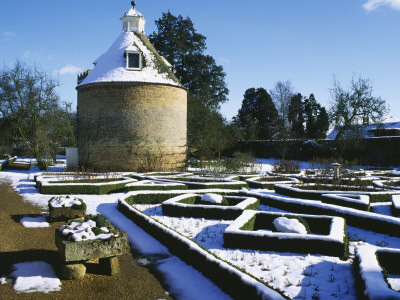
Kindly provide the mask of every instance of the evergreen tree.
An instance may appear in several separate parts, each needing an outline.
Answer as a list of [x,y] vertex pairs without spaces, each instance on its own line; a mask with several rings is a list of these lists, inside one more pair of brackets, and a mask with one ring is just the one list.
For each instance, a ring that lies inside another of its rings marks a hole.
[[307,138],[312,139],[326,138],[326,133],[329,128],[329,120],[327,114],[326,109],[319,104],[316,100],[314,95],[310,93],[310,96],[304,100],[304,117],[306,126],[305,130]]
[[291,99],[288,112],[288,119],[290,127],[291,133],[291,138],[298,138],[300,139],[305,137],[304,122],[304,117],[303,96],[299,93],[292,96]]
[[161,18],[155,22],[158,30],[149,36],[150,40],[160,54],[162,55],[174,66],[175,74],[184,86],[188,89],[191,94],[196,95],[196,101],[201,101],[204,105],[213,110],[218,110],[221,103],[227,101],[228,90],[225,81],[225,75],[222,66],[217,65],[213,57],[204,54],[206,47],[206,37],[196,32],[193,24],[189,17],[185,19],[180,15],[177,17],[169,13],[163,13]]
[[225,75],[222,66],[217,65],[213,57],[203,53],[206,49],[206,37],[196,32],[193,24],[190,18],[184,18],[180,15],[177,17],[168,12],[162,14],[162,17],[156,21],[157,31],[149,36],[150,40],[160,54],[166,58],[174,67],[175,75],[188,90],[188,147],[190,152],[198,156],[209,157],[213,155],[218,156],[224,148],[228,147],[232,141],[232,138],[228,140],[225,136],[229,136],[229,125],[219,112],[220,104],[227,101],[228,90],[225,81]]
[[315,138],[320,139],[324,139],[326,136],[326,134],[329,129],[329,116],[325,108],[326,107],[321,107],[320,111],[317,117],[316,126],[316,134]]
[[269,93],[263,88],[250,88],[245,91],[244,98],[242,102],[242,105],[234,119],[234,123],[242,130],[244,137],[249,140],[260,139],[272,139],[276,133],[279,121],[278,112]]

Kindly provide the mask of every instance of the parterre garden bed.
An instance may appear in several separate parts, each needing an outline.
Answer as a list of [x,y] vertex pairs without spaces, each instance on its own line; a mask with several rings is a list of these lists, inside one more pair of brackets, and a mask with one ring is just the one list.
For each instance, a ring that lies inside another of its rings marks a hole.
[[[338,298],[343,299],[355,299],[360,291],[356,289],[356,282],[353,272],[354,241],[360,237],[353,233],[364,230],[354,228],[350,243],[350,258],[347,258],[348,239],[345,224],[394,236],[400,236],[400,220],[394,217],[369,211],[371,197],[376,201],[391,201],[395,191],[370,190],[366,191],[354,190],[341,191],[320,189],[316,191],[318,198],[304,199],[293,198],[294,194],[283,196],[266,190],[265,195],[262,191],[252,192],[241,189],[234,195],[226,190],[215,190],[211,192],[225,194],[226,198],[242,196],[242,199],[256,197],[262,204],[258,210],[254,208],[245,209],[240,217],[234,220],[220,216],[216,218],[215,212],[208,214],[203,212],[208,210],[200,200],[201,194],[211,190],[195,191],[186,191],[154,192],[137,192],[119,200],[119,206],[122,211],[167,246],[170,250],[201,271],[228,292],[240,298],[239,286],[243,285],[243,278],[234,287],[226,286],[227,277],[203,261],[210,254],[219,260],[240,269],[237,277],[244,278],[242,273],[250,275],[267,287],[271,287],[289,298],[312,299]],[[288,211],[290,216],[304,217],[313,231],[305,235],[280,233],[270,227],[274,214],[268,211]],[[192,249],[197,244],[207,252],[200,254]],[[195,244],[179,246],[185,238]],[[240,228],[231,229],[235,222],[241,222]],[[387,242],[383,240],[375,243],[383,245]],[[209,205],[211,212],[217,205]],[[221,206],[216,209],[225,209],[230,206]],[[309,255],[296,254],[304,252]]]
[[[299,235],[287,244],[280,245],[280,249],[274,248],[285,253],[268,251],[264,249],[249,250],[245,247],[237,245],[233,249],[224,244],[224,231],[235,221],[231,220],[211,219],[204,217],[198,217],[166,216],[163,212],[163,201],[168,198],[167,192],[159,192],[154,194],[142,192],[136,192],[119,201],[119,208],[136,223],[165,244],[174,253],[199,270],[237,298],[244,297],[244,293],[239,291],[243,288],[243,278],[248,275],[255,277],[256,281],[246,288],[252,290],[260,282],[277,290],[284,293],[285,297],[293,298],[302,295],[326,295],[330,289],[334,289],[336,294],[350,299],[355,297],[355,292],[349,288],[355,284],[352,280],[352,263],[348,260],[340,260],[339,256],[343,258],[347,248],[346,235],[344,229],[344,220],[342,221],[340,239],[329,239],[330,223],[335,218],[327,217],[305,216],[316,234],[310,234],[308,238],[312,240],[314,251],[308,251],[303,248],[301,252],[319,252],[319,248],[337,256],[306,255],[296,254],[296,246],[299,242],[308,240]],[[239,269],[237,274],[238,282],[227,286],[226,282],[232,282],[225,269],[218,270],[210,265],[209,258],[210,254],[219,260],[221,266],[225,262]],[[344,275],[349,277],[348,281],[339,283],[342,287],[342,292],[337,292],[337,278]],[[323,280],[332,284],[321,286],[313,281]],[[247,294],[248,299],[261,298],[261,295]],[[195,249],[198,244],[205,252],[200,254]],[[226,193],[226,190],[214,190],[213,193]],[[185,199],[185,195],[181,194],[181,199]],[[247,241],[240,236],[239,240]],[[246,210],[248,214],[254,210]],[[174,194],[182,193],[175,190]],[[312,278],[321,276],[321,279]],[[276,238],[280,233],[275,233]],[[201,194],[200,190],[195,194]],[[332,243],[329,247],[326,243]],[[210,192],[206,190],[202,192]]]
[[89,179],[79,179],[71,177],[60,177],[55,175],[53,176],[40,176],[36,178],[37,186],[42,194],[106,194],[113,192],[123,191],[126,185],[137,181],[138,180],[128,177],[106,178],[103,176],[95,176]]
[[[109,179],[96,178],[97,182],[78,182],[72,178],[68,184],[65,177],[57,179],[52,175],[37,177],[38,186],[42,193],[55,194],[104,194],[117,191],[127,192],[118,202],[119,209],[127,216],[169,248],[171,252],[193,266],[235,298],[258,299],[281,299],[285,298],[316,299],[338,298],[343,299],[355,299],[358,293],[363,293],[363,288],[356,289],[353,258],[361,260],[358,254],[354,257],[354,247],[364,229],[400,237],[400,219],[370,211],[370,202],[393,201],[393,208],[396,203],[397,191],[367,190],[339,190],[323,188],[311,190],[309,185],[304,189],[295,189],[287,185],[278,185],[273,181],[265,180],[275,186],[275,194],[268,185],[256,187],[266,190],[247,191],[247,183],[236,179],[265,183],[260,179],[248,178],[232,175],[221,178],[194,176],[190,173],[168,173],[134,174],[130,177]],[[277,217],[294,218],[307,223],[308,233],[293,233],[281,232],[271,225]],[[221,202],[204,203],[203,196],[208,193],[222,195]],[[400,268],[394,264],[388,267],[394,283]],[[389,266],[392,254],[382,254],[378,261]],[[400,239],[384,236],[389,242],[380,243],[386,246],[393,242],[400,247]],[[388,294],[400,297],[400,293],[390,290]],[[347,228],[351,228],[350,244],[347,237]],[[374,288],[365,282],[364,287]],[[359,229],[347,227],[346,223]],[[351,253],[348,257],[348,245]]]

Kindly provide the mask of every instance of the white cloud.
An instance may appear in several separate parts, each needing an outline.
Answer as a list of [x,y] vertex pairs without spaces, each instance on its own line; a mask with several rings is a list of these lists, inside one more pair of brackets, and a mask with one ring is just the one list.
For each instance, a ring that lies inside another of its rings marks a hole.
[[2,41],[4,42],[8,41],[15,36],[16,36],[16,33],[13,31],[9,31],[7,32],[3,32],[2,35],[3,37]]
[[388,6],[393,9],[396,10],[400,10],[400,0],[368,0],[363,6],[363,8],[369,12],[374,10],[381,6]]
[[3,32],[3,36],[9,37],[14,36],[17,34],[13,31],[9,31],[7,32]]
[[220,62],[225,63],[230,63],[231,61],[231,60],[226,58],[220,57],[218,58]]
[[61,75],[66,74],[72,75],[76,75],[76,74],[81,72],[84,71],[83,69],[77,66],[76,66],[69,64],[65,66],[58,70],[55,70],[54,73],[57,73]]
[[30,59],[34,56],[33,55],[32,51],[28,50],[26,50],[23,54],[24,58],[26,59]]

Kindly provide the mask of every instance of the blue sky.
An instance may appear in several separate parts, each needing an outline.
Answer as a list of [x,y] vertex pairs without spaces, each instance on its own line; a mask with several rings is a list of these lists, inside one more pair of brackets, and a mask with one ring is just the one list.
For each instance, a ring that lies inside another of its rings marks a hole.
[[[329,109],[330,93],[334,76],[344,87],[348,86],[353,75],[371,79],[374,89],[373,94],[386,100],[390,107],[390,116],[400,119],[400,0],[249,0],[245,1],[207,0],[200,1],[188,0],[138,0],[136,8],[146,17],[146,35],[156,30],[154,22],[168,9],[172,14],[191,18],[198,32],[207,37],[207,54],[213,56],[224,69],[229,90],[229,101],[222,105],[222,113],[229,119],[236,114],[241,105],[245,89],[253,87],[262,87],[270,91],[276,82],[290,80],[296,91],[306,95],[313,93],[320,103]],[[68,1],[40,0],[2,0],[0,6],[0,64],[12,66],[18,58],[29,65],[36,64],[59,80],[61,86],[57,89],[61,99],[76,104],[76,73],[92,67],[92,62],[107,50],[122,30],[120,18],[130,7],[130,1],[114,0],[72,0]]]

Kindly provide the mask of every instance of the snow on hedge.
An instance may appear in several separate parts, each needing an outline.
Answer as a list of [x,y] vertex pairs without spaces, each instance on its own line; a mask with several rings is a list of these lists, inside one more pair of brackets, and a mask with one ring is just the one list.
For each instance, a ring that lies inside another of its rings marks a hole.
[[85,178],[78,178],[71,176],[67,177],[38,177],[37,180],[43,186],[83,186],[87,185],[100,186],[104,186],[123,183],[128,183],[137,182],[137,180],[129,177],[110,178],[106,176],[97,176],[89,179],[110,179],[110,181],[104,182],[93,183],[77,182],[70,182],[68,181],[85,180]]
[[[339,242],[343,241],[345,227],[344,224],[344,219],[340,217],[326,216],[321,216],[301,214],[295,214],[299,217],[316,218],[324,218],[331,219],[330,232],[328,235],[312,234],[307,234],[307,232],[303,235],[299,235],[298,233],[286,232],[276,232],[261,230],[263,231],[245,231],[247,235],[277,237],[280,239],[284,239],[299,238],[306,240],[318,240]],[[262,214],[264,213],[277,216],[275,217],[285,217],[285,215],[292,215],[290,214],[274,212],[267,212],[248,210],[244,210],[240,217],[233,221],[230,226],[226,228],[225,233],[240,233],[244,231],[240,228],[243,228],[250,219],[258,214]]]
[[[361,217],[374,219],[384,221],[390,224],[394,224],[400,226],[400,219],[395,217],[383,215],[377,213],[362,211],[357,209],[349,208],[337,205],[322,203],[321,201],[296,198],[294,198],[277,194],[265,194],[261,191],[249,191],[241,190],[241,194],[257,197],[265,197],[281,202],[291,204],[295,204],[299,205],[319,208],[322,210],[331,210],[341,214],[346,214]],[[358,194],[358,192],[353,192],[353,194],[356,193]]]
[[247,274],[240,271],[229,264],[222,260],[218,259],[213,255],[188,238],[169,228],[160,223],[136,209],[130,205],[123,199],[118,200],[119,205],[123,206],[133,213],[138,215],[148,223],[155,227],[159,228],[164,232],[168,234],[171,238],[176,239],[183,243],[187,245],[188,249],[192,250],[197,252],[203,256],[209,261],[214,262],[219,265],[219,267],[227,270],[235,275],[240,277],[243,282],[256,288],[261,299],[283,299],[283,297],[277,292],[263,284],[259,282]]
[[[318,255],[307,255],[287,252],[283,253],[268,251],[256,251],[237,249],[229,249],[224,247],[223,233],[232,221],[184,217],[169,217],[162,214],[161,205],[146,204],[138,205],[133,205],[165,226],[193,240],[221,259],[243,270],[268,284],[274,288],[282,291],[291,298],[301,298],[306,295],[311,297],[314,293],[322,299],[330,299],[332,292],[336,293],[337,285],[341,286],[341,291],[336,294],[341,299],[356,299],[355,291],[352,287],[354,283],[353,274],[353,267],[350,260],[344,261],[337,257]],[[326,282],[329,276],[334,276],[335,280]],[[298,237],[300,234],[290,234]]]
[[[357,246],[355,250],[356,255],[359,261],[359,271],[362,278],[365,284],[365,288],[364,295],[371,299],[400,299],[400,293],[393,290],[389,288],[387,282],[386,282],[377,258],[376,253],[379,248],[378,247],[366,244],[367,245]],[[391,250],[400,254],[400,250],[395,250]],[[385,251],[389,251],[386,248]]]

